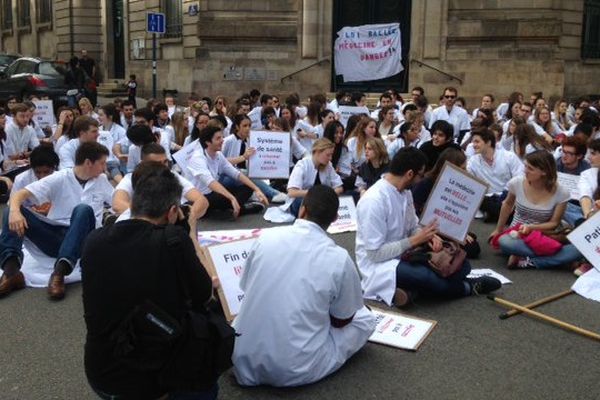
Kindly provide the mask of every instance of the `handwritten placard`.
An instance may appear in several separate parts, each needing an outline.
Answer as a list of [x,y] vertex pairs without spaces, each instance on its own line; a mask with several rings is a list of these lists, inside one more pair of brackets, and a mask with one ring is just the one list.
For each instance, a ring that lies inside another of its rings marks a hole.
[[600,212],[597,212],[593,215],[569,234],[567,236],[568,239],[581,253],[596,269],[600,271]]
[[369,81],[386,78],[400,73],[403,69],[401,57],[401,33],[399,23],[391,23],[387,24],[376,24],[344,27],[337,32],[338,36],[334,44],[334,51],[335,71],[336,75],[342,75],[344,82]]
[[426,225],[435,220],[439,221],[439,233],[464,244],[469,227],[482,201],[487,189],[487,185],[451,163],[446,162],[431,192],[421,218],[420,224]]
[[339,116],[339,120],[345,128],[349,118],[354,115],[364,114],[369,115],[369,111],[367,107],[345,106],[339,106],[338,108]]
[[52,100],[37,100],[33,102],[36,107],[33,118],[36,124],[43,128],[50,127],[54,125],[56,121],[55,120],[53,105]]
[[404,314],[386,311],[373,307],[371,310],[376,319],[376,329],[368,340],[372,342],[403,349],[416,351],[431,332],[438,322],[435,321],[418,318]]
[[331,234],[336,234],[346,232],[355,232],[357,228],[356,206],[355,206],[353,198],[350,196],[343,196],[339,198],[339,202],[338,215],[337,220],[332,223],[326,231]]
[[240,281],[247,258],[253,245],[257,238],[253,237],[247,239],[232,241],[203,248],[205,259],[212,276],[217,276],[220,283],[218,290],[219,297],[226,317],[228,321],[232,321],[238,313],[244,294],[239,285]]
[[272,179],[279,178],[284,179],[289,178],[290,148],[290,144],[291,138],[289,133],[284,132],[262,131],[251,131],[249,139],[249,146],[256,149],[255,154],[250,157],[248,165],[248,176],[251,178]]
[[558,172],[557,176],[559,184],[569,191],[572,200],[579,200],[580,196],[579,197],[579,192],[578,185],[580,180],[580,176],[566,173]]

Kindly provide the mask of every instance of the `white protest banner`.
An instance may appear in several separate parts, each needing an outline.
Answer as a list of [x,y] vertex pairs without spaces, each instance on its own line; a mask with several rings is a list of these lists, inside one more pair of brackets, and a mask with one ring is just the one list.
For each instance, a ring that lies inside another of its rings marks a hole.
[[364,107],[348,106],[339,106],[338,108],[339,116],[339,120],[345,128],[347,124],[348,120],[352,115],[365,114],[369,115],[369,111],[367,107],[363,106]]
[[431,192],[420,220],[421,225],[427,225],[434,220],[438,221],[440,233],[463,244],[469,227],[482,201],[487,189],[487,185],[473,177],[463,170],[450,163],[446,162]]
[[371,81],[386,78],[397,74],[403,71],[401,49],[401,36],[399,22],[398,23],[384,24],[365,25],[353,27],[345,27],[337,32],[338,36],[334,44],[335,70],[336,75],[342,75],[344,82],[363,81]]
[[248,175],[250,178],[273,179],[278,178],[285,179],[289,178],[290,150],[290,146],[291,138],[289,133],[284,132],[262,131],[251,131],[248,146],[256,148],[256,153],[250,157],[248,164]]
[[264,229],[258,228],[256,229],[225,230],[211,231],[202,231],[198,232],[198,241],[201,246],[210,246],[210,245],[223,243],[260,236],[262,232],[274,228],[268,228]]
[[377,324],[375,330],[369,339],[372,342],[403,349],[416,351],[431,332],[438,322],[435,321],[418,318],[394,312],[386,311],[373,307],[371,310],[375,317]]
[[54,113],[52,100],[37,100],[33,102],[36,107],[33,118],[34,118],[34,122],[42,128],[51,127],[56,123]]
[[238,313],[244,296],[244,292],[240,289],[239,284],[246,260],[250,252],[252,246],[256,240],[255,236],[254,238],[232,241],[203,248],[203,251],[212,276],[217,276],[220,284],[218,290],[219,297],[226,317],[228,321],[232,321]]
[[345,232],[354,232],[357,230],[357,226],[356,207],[353,200],[352,196],[341,196],[339,200],[338,216],[337,220],[332,223],[326,231],[331,234],[335,234]]
[[187,171],[187,166],[195,150],[201,148],[201,146],[198,140],[195,140],[182,148],[176,152],[172,156],[177,164],[181,169],[184,175]]
[[579,200],[579,192],[578,185],[580,180],[580,176],[576,175],[569,174],[567,173],[557,172],[557,176],[559,184],[569,191],[572,200]]
[[600,271],[600,212],[596,212],[596,213],[570,233],[567,238],[595,268]]

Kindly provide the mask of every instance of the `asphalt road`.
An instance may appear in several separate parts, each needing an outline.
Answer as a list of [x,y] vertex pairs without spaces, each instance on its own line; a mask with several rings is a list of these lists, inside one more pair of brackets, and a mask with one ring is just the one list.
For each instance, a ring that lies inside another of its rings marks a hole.
[[[263,387],[249,389],[238,387],[230,372],[220,379],[220,399],[518,399],[596,399],[600,397],[600,380],[597,372],[600,359],[599,343],[526,316],[517,316],[505,321],[497,317],[505,309],[483,297],[470,297],[448,302],[419,299],[405,311],[414,315],[438,321],[438,326],[417,352],[409,352],[369,343],[338,372],[326,379],[310,386],[286,389]],[[83,368],[83,348],[85,332],[82,310],[80,283],[68,286],[67,297],[60,303],[49,302],[43,289],[27,289],[0,300],[0,399],[95,399],[88,387]],[[505,259],[483,244],[483,253],[480,259],[473,262],[473,267],[492,268],[514,281],[497,292],[500,296],[522,304],[569,289],[576,278],[568,271],[509,271],[504,268]],[[600,304],[572,295],[538,309],[555,317],[600,333]],[[206,230],[252,228],[272,226],[257,215],[244,217],[235,223],[203,221],[201,227]],[[336,242],[354,254],[354,233],[334,235]],[[472,229],[481,237],[486,237],[492,226],[476,221]]]

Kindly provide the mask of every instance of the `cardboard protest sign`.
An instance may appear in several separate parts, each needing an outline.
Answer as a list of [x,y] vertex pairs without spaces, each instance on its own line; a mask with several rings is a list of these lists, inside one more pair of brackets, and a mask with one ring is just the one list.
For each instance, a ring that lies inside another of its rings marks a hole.
[[569,191],[572,200],[579,200],[580,196],[579,195],[579,190],[578,185],[580,180],[580,176],[559,172],[557,172],[557,176],[559,184]]
[[247,258],[253,245],[257,238],[251,238],[239,240],[218,244],[203,248],[204,257],[203,261],[210,272],[211,276],[217,276],[220,283],[218,290],[219,297],[226,317],[228,321],[232,321],[238,313],[244,296],[244,292],[240,289],[239,284]]
[[278,178],[285,179],[289,178],[290,150],[291,137],[289,133],[284,132],[262,131],[251,131],[248,145],[256,149],[256,153],[248,159],[248,176],[251,178],[270,179],[274,179]]
[[36,108],[33,117],[36,124],[42,128],[51,127],[56,123],[54,113],[53,104],[52,100],[37,100],[33,102],[36,106]]
[[348,120],[352,115],[365,114],[370,115],[369,111],[367,107],[345,106],[339,106],[338,108],[339,116],[339,120],[345,128],[347,125]]
[[352,196],[341,196],[339,200],[338,216],[337,220],[332,223],[326,231],[331,234],[335,234],[345,232],[355,232],[357,229],[357,224],[356,207],[353,200]]
[[335,70],[336,75],[343,75],[344,82],[369,81],[386,78],[398,74],[404,69],[402,65],[401,34],[399,22],[388,24],[375,24],[350,27],[345,27],[338,31],[334,46]]
[[376,319],[376,329],[368,340],[372,342],[403,349],[416,351],[431,332],[438,322],[435,321],[418,318],[396,312],[386,311],[373,307],[371,310]]
[[585,222],[580,225],[567,236],[568,239],[581,253],[599,272],[600,270],[600,212],[597,212]]
[[451,163],[446,162],[430,194],[420,220],[421,225],[427,225],[434,220],[438,221],[440,234],[457,241],[463,243],[468,232],[469,227],[482,201],[487,189],[487,185]]

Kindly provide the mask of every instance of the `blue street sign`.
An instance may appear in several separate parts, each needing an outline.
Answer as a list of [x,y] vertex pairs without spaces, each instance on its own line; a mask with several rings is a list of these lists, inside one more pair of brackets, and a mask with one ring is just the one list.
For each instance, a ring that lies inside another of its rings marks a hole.
[[147,33],[153,33],[164,34],[166,30],[165,15],[164,13],[147,13]]

